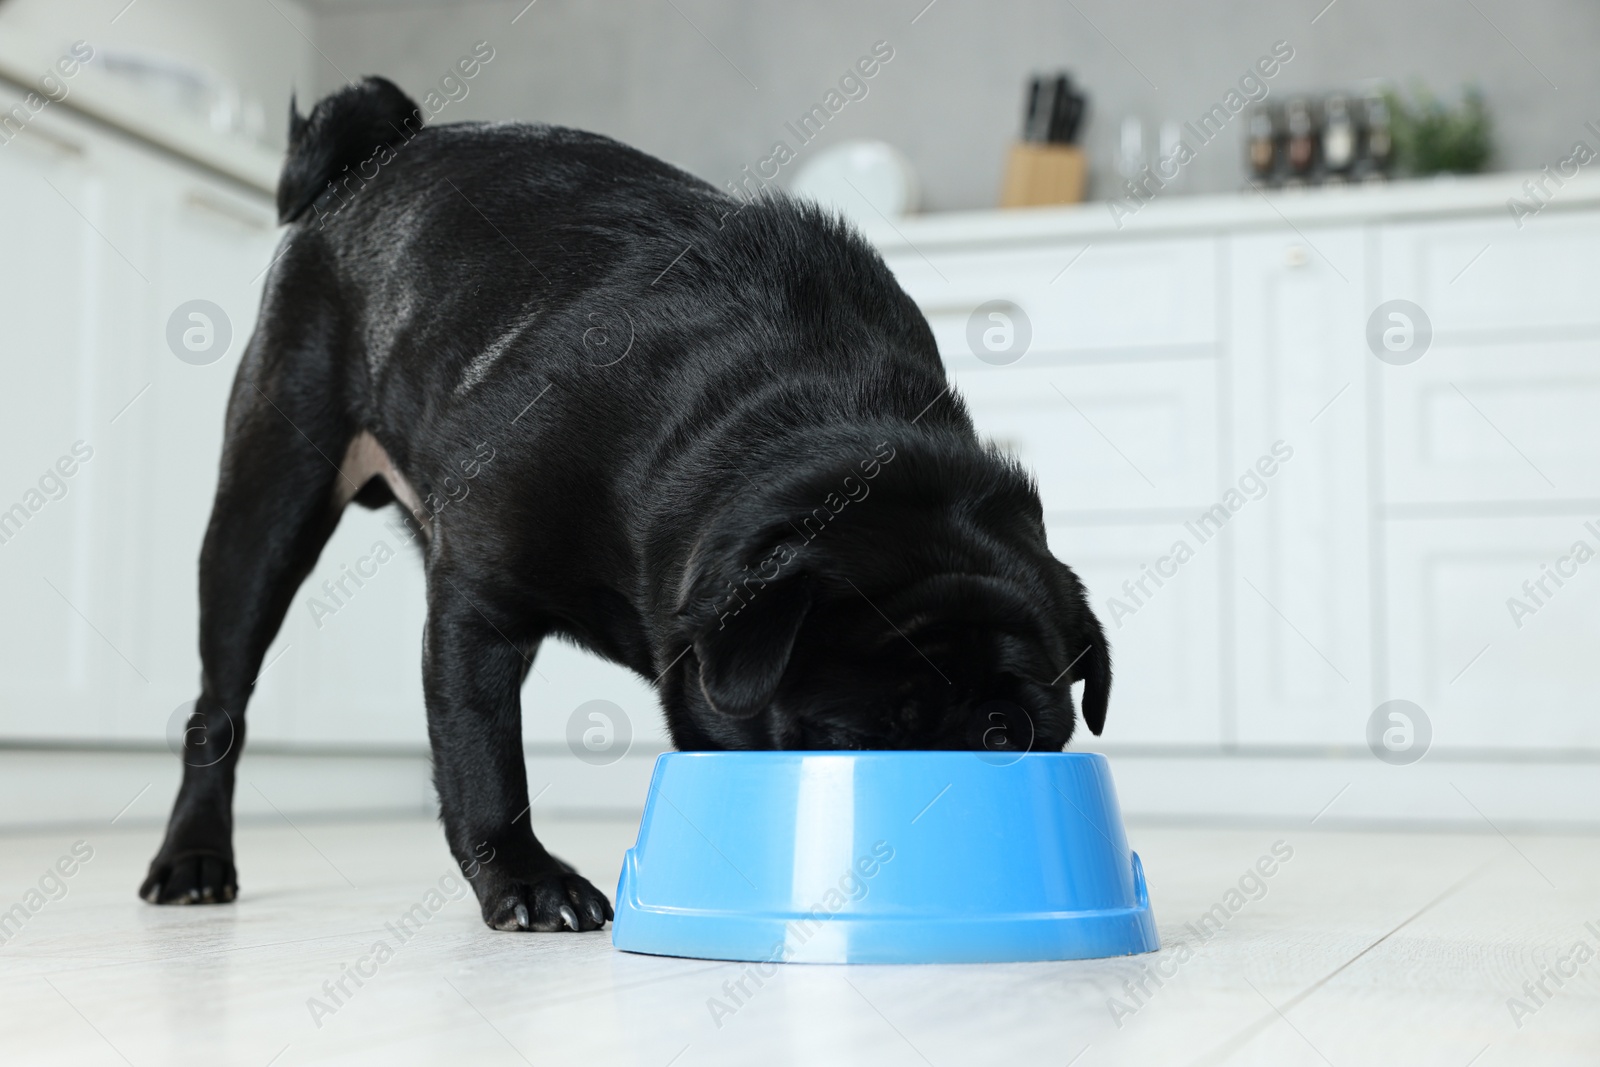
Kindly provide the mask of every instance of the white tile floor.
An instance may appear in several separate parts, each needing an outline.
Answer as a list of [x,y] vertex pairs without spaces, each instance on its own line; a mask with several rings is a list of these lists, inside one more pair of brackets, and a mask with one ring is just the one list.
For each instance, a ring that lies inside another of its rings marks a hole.
[[[413,821],[242,826],[238,842],[244,896],[229,908],[154,908],[133,895],[157,831],[106,827],[0,838],[0,910],[18,902],[81,839],[94,854],[0,949],[0,1064],[145,1065],[454,1064],[847,1064],[1102,1064],[1439,1065],[1443,1067],[1600,1063],[1600,960],[1559,961],[1576,942],[1600,948],[1600,837],[1515,836],[1130,827],[1130,837],[1144,859],[1166,949],[1157,957],[1073,963],[947,967],[786,967],[718,1026],[707,1005],[743,966],[634,956],[613,951],[607,934],[497,934],[483,928],[471,898],[448,903],[332,1013],[315,1020],[307,1002],[362,954],[451,867],[436,823]],[[547,843],[604,886],[613,886],[632,823],[564,820],[539,827]],[[1281,839],[1294,855],[1202,945],[1185,926],[1228,897],[1244,871]],[[1554,965],[1577,971],[1534,1001],[1521,988]],[[1136,999],[1123,988],[1155,963],[1171,976]],[[1532,1012],[1514,1021],[1507,999],[1524,999]]]

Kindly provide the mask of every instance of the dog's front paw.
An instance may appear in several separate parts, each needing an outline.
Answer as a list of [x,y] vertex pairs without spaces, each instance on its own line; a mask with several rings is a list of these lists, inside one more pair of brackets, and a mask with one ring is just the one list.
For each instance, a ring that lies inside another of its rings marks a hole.
[[139,891],[141,898],[152,904],[208,904],[232,902],[238,896],[237,877],[232,857],[218,852],[195,849],[172,857],[159,856],[152,862],[150,870]]
[[613,917],[613,910],[606,896],[564,863],[528,877],[493,877],[492,884],[479,890],[484,922],[492,928],[504,931],[586,931],[598,929]]

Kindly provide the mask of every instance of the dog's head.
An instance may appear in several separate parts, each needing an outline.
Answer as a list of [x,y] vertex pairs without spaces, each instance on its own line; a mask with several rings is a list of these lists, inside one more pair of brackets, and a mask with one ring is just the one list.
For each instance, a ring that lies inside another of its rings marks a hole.
[[1084,681],[1083,720],[1096,735],[1103,726],[1112,673],[1105,638],[1075,574],[1048,552],[1037,491],[1016,463],[968,442],[858,445],[859,458],[826,460],[732,507],[703,537],[687,567],[678,614],[680,659],[663,689],[674,738],[684,748],[1060,750],[1074,733],[1073,682]]

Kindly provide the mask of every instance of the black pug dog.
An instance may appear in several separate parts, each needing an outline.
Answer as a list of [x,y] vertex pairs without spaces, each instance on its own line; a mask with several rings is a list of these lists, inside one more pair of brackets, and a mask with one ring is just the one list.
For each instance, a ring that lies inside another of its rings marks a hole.
[[139,892],[151,903],[223,903],[237,896],[230,810],[247,702],[265,651],[346,505],[401,503],[421,536],[428,597],[422,668],[434,771],[449,848],[471,878],[486,923],[499,930],[595,930],[612,916],[608,898],[537,841],[529,822],[519,692],[542,639],[560,635],[653,681],[679,749],[1062,749],[1074,730],[1071,683],[1084,680],[1083,719],[1099,734],[1112,678],[1107,643],[1076,575],[1048,552],[1037,488],[1016,462],[982,442],[949,383],[927,322],[868,243],[826,212],[775,196],[744,201],[604,136],[539,125],[468,123],[423,127],[417,106],[389,81],[371,77],[320,102],[306,119],[291,105],[291,141],[277,196],[286,233],[230,397],[218,491],[199,562],[201,693],[189,725],[184,776],[164,841]]

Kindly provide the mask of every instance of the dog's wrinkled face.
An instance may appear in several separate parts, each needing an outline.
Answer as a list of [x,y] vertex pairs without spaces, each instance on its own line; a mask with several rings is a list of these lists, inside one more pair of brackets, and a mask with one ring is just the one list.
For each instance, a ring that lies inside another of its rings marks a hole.
[[[874,514],[862,507],[853,526],[838,525],[811,542],[794,536],[770,546],[740,548],[723,563],[702,563],[699,606],[682,611],[687,649],[675,684],[668,687],[668,712],[679,747],[814,749],[969,749],[995,752],[1060,751],[1074,732],[1073,682],[1084,681],[1084,721],[1096,735],[1103,725],[1111,667],[1103,634],[1076,576],[1044,549],[1042,524],[1028,510],[997,527],[925,514],[911,525],[885,500]],[[887,537],[883,526],[916,532],[915,540]]]

